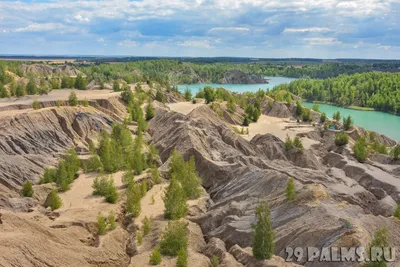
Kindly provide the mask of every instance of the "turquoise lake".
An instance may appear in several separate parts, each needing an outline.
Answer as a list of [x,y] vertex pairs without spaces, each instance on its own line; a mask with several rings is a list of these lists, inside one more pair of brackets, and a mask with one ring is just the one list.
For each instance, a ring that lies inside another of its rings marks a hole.
[[[362,111],[343,108],[325,104],[320,104],[319,106],[320,112],[325,112],[330,119],[336,111],[340,111],[342,117],[350,115],[354,119],[354,124],[363,128],[383,134],[397,141],[400,141],[400,116],[397,116],[386,113],[374,111]],[[289,83],[294,80],[296,80],[295,78],[279,77],[264,77],[269,80],[269,84],[198,84],[178,85],[178,89],[182,92],[188,87],[194,95],[205,86],[210,86],[214,88],[221,87],[225,88],[231,91],[240,93],[247,92],[254,92],[259,89],[268,90],[273,88],[273,87],[283,83]],[[303,105],[312,108],[313,103],[304,102]]]
[[270,82],[267,84],[188,84],[178,85],[178,89],[182,92],[187,88],[189,88],[193,94],[197,93],[199,89],[203,89],[206,86],[210,86],[214,88],[222,87],[229,90],[233,92],[237,92],[241,93],[246,92],[254,92],[260,89],[266,90],[271,89],[276,86],[280,84],[286,83],[290,83],[291,81],[296,80],[295,78],[279,77],[280,76],[274,77],[270,77],[268,76],[264,78]]
[[[362,111],[343,108],[330,105],[323,104],[319,104],[319,112],[325,112],[328,117],[332,118],[333,114],[337,111],[339,111],[342,117],[350,115],[353,119],[355,125],[362,127],[368,130],[375,131],[379,133],[383,134],[395,140],[396,141],[400,141],[400,116],[396,116],[391,114],[381,112],[373,111]],[[315,104],[311,103],[303,102],[304,106],[311,108]]]

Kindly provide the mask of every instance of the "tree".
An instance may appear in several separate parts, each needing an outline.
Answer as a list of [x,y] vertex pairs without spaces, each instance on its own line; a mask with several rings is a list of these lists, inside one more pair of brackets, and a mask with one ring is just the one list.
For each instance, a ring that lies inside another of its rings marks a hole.
[[23,184],[22,191],[22,195],[25,197],[32,197],[32,196],[34,192],[31,182],[27,181]]
[[333,119],[337,121],[340,121],[341,117],[340,112],[338,111],[333,114]]
[[326,115],[323,111],[323,113],[321,113],[320,120],[321,123],[324,123],[326,120]]
[[97,218],[97,223],[98,235],[104,235],[106,233],[107,229],[107,221],[106,217],[104,217],[101,213],[100,211]]
[[349,137],[347,133],[338,133],[337,135],[336,133],[335,140],[335,144],[338,146],[342,146],[348,144],[349,140]]
[[70,181],[68,173],[66,167],[65,161],[63,159],[59,164],[57,170],[56,179],[56,183],[59,189],[63,192],[68,190],[69,188]]
[[37,93],[37,89],[36,84],[33,78],[32,78],[30,79],[29,80],[29,81],[26,86],[26,90],[29,95],[33,95]]
[[69,95],[69,105],[72,106],[77,106],[78,102],[78,99],[76,93],[74,91],[70,91],[72,92]]
[[314,104],[312,109],[316,112],[319,112],[319,105],[318,104]]
[[206,104],[208,104],[214,101],[215,97],[215,93],[213,88],[209,86],[205,86],[207,87],[204,87],[204,97],[206,101]]
[[154,184],[160,184],[161,182],[160,174],[159,173],[158,168],[154,167],[151,170],[151,178]]
[[294,148],[294,145],[292,140],[289,135],[287,135],[284,145],[285,146],[285,150],[288,151]]
[[346,130],[346,131],[350,129],[352,126],[354,122],[353,121],[350,115],[346,118],[346,117],[343,118],[343,122],[344,130]]
[[177,257],[176,267],[187,267],[187,263],[188,257],[187,252],[185,248],[181,248],[178,252]]
[[161,262],[162,261],[161,256],[160,250],[157,246],[152,252],[150,256],[149,263],[152,265],[159,265]]
[[354,146],[353,150],[355,154],[356,159],[360,162],[365,162],[368,156],[368,151],[366,139],[365,137],[360,137],[356,142]]
[[275,235],[272,229],[272,224],[270,216],[270,211],[269,207],[268,202],[261,202],[256,209],[256,219],[257,221],[253,231],[254,235],[253,246],[252,248],[254,257],[259,260],[270,259],[274,253],[275,246],[274,239]]
[[247,115],[245,115],[243,121],[242,125],[245,126],[249,126],[250,123],[249,118]]
[[43,175],[40,180],[39,183],[40,184],[50,183],[55,182],[57,174],[57,169],[53,168],[46,168]]
[[169,219],[176,220],[186,216],[188,209],[185,196],[185,193],[181,185],[178,181],[174,174],[173,175],[168,186],[166,190],[165,196],[163,197],[165,209],[164,214],[164,218]]
[[145,179],[143,179],[141,183],[141,196],[144,197],[146,195],[147,191],[147,183]]
[[75,80],[74,87],[77,89],[82,90],[86,90],[86,81],[82,76],[81,74],[78,74]]
[[181,248],[186,249],[188,244],[187,229],[185,224],[181,222],[177,221],[169,221],[168,224],[163,233],[160,242],[160,250],[161,254],[169,256],[176,256]]
[[89,106],[89,103],[87,98],[84,98],[84,100],[82,100],[82,106],[87,107]]
[[127,211],[128,213],[132,214],[132,216],[136,217],[140,215],[141,208],[140,204],[142,195],[141,194],[141,190],[140,186],[136,183],[132,183],[128,185],[127,196],[127,201],[126,205]]
[[118,194],[115,186],[113,177],[111,175],[99,174],[94,180],[92,186],[93,190],[92,195],[97,195],[104,196],[106,201],[110,203],[114,203],[116,202],[118,198]]
[[152,104],[152,100],[151,102],[150,100],[146,108],[146,120],[148,121],[154,117],[155,116],[155,112]]
[[301,116],[303,112],[303,108],[300,102],[301,101],[296,101],[296,114],[297,116]]
[[118,92],[122,89],[120,89],[120,85],[118,80],[114,80],[113,85],[113,90],[114,92]]
[[398,144],[392,149],[390,154],[392,155],[394,160],[398,160],[400,156],[400,144]]
[[145,236],[149,234],[150,232],[151,225],[151,221],[146,215],[142,222],[143,226],[143,235]]
[[400,204],[397,204],[396,210],[395,211],[393,215],[395,217],[399,219],[400,219]]
[[186,100],[186,101],[190,101],[192,98],[192,94],[190,89],[188,88],[186,88],[184,92],[184,96]]
[[303,108],[302,115],[302,120],[305,122],[312,121],[313,119],[312,115],[311,110],[307,108]]
[[52,211],[53,210],[60,208],[62,205],[62,201],[58,194],[58,193],[56,189],[52,189],[52,190],[49,194],[46,200],[45,205],[46,207],[50,207]]
[[9,96],[9,92],[8,94],[7,90],[4,86],[2,82],[0,82],[0,97],[3,98],[7,97]]
[[294,200],[296,195],[296,189],[293,177],[290,177],[286,187],[286,198],[291,201],[292,200]]
[[26,94],[26,87],[23,85],[25,84],[19,83],[16,85],[15,94],[18,97],[27,95]]
[[296,136],[293,141],[293,146],[298,149],[298,150],[302,152],[304,149],[301,139],[297,136]]

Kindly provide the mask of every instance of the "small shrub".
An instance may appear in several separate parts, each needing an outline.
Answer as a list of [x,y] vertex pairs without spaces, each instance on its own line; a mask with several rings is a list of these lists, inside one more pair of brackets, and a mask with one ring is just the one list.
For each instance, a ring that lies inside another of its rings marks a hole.
[[31,182],[27,181],[23,184],[22,191],[22,195],[25,197],[32,197],[32,196],[34,192]]
[[323,112],[320,117],[320,122],[323,123],[326,121],[326,114]]
[[188,240],[187,233],[186,225],[184,223],[177,221],[169,221],[167,226],[162,236],[160,243],[160,250],[161,254],[171,256],[176,256],[181,248],[186,249]]
[[296,114],[297,116],[301,116],[303,112],[303,108],[300,102],[301,101],[296,101]]
[[356,159],[360,162],[365,162],[368,156],[368,150],[366,141],[365,137],[360,137],[356,142],[354,146],[353,150],[355,154]]
[[248,116],[246,115],[245,114],[242,125],[245,126],[249,126],[250,121]]
[[312,108],[315,112],[319,112],[319,105],[318,104],[314,104]]
[[137,233],[137,241],[138,245],[141,245],[143,242],[143,236],[141,231],[137,231],[136,235]]
[[307,108],[303,108],[302,113],[302,119],[304,122],[308,122],[313,120],[313,117],[310,109]]
[[82,106],[87,107],[89,106],[89,103],[87,98],[85,98],[82,102]]
[[400,156],[400,144],[398,144],[392,149],[390,154],[392,155],[394,160],[398,160]]
[[[373,238],[370,243],[367,249],[368,258],[372,259],[371,258],[371,248],[379,248],[383,249],[389,246],[389,243],[388,232],[387,228],[380,228],[375,231]],[[377,258],[377,261],[371,262],[366,264],[366,267],[386,267],[387,263],[385,262],[384,257],[379,258],[381,259]]]
[[290,201],[294,200],[296,195],[296,189],[293,177],[290,177],[286,187],[286,198]]
[[288,134],[286,138],[284,145],[287,152],[288,151],[294,148],[294,145],[292,140]]
[[347,229],[351,229],[353,227],[351,222],[348,220],[344,220],[344,225]]
[[159,265],[161,262],[162,261],[161,256],[160,250],[157,246],[152,252],[150,256],[149,263],[152,265]]
[[62,205],[62,203],[61,198],[60,198],[56,189],[53,189],[50,193],[46,202],[46,207],[50,207],[53,210],[60,208]]
[[297,149],[302,152],[304,149],[301,139],[297,136],[296,136],[293,141],[293,146]]
[[32,104],[32,108],[35,110],[40,109],[40,102],[36,99],[35,99]]
[[257,222],[254,226],[254,237],[252,249],[254,257],[259,260],[270,259],[274,253],[275,247],[274,239],[275,235],[272,229],[272,224],[270,216],[270,211],[269,207],[268,202],[260,203],[256,209],[256,216]]
[[177,180],[173,174],[170,183],[166,190],[165,196],[163,197],[165,209],[164,213],[164,217],[167,219],[177,220],[187,215],[188,207],[186,201],[185,193],[181,185]]
[[187,262],[188,256],[185,248],[181,248],[178,252],[177,257],[176,267],[187,267]]
[[153,106],[152,107],[152,102],[150,101],[147,106],[146,109],[146,120],[148,121],[152,119],[155,115],[155,112]]
[[155,199],[153,194],[151,197],[151,204],[154,205],[155,203]]
[[388,152],[387,153],[387,148],[383,143],[382,145],[379,141],[375,140],[372,144],[371,147],[374,151],[378,152],[378,153],[386,155]]
[[214,255],[212,258],[211,262],[212,266],[213,267],[219,267],[219,257]]
[[196,104],[197,102],[197,101],[194,97],[192,100],[192,104]]
[[151,178],[154,184],[160,184],[161,182],[160,174],[159,173],[158,168],[154,167],[153,167],[151,171]]
[[115,229],[117,225],[116,226],[116,221],[114,212],[111,211],[108,217],[108,228],[109,230],[113,230]]
[[106,233],[107,229],[107,219],[100,213],[99,212],[97,219],[97,223],[98,235],[104,235]]
[[140,215],[141,208],[140,204],[141,200],[141,190],[140,186],[136,183],[132,183],[128,186],[127,195],[127,199],[126,206],[127,212],[132,214],[135,218],[136,217]]
[[400,204],[397,204],[396,210],[395,211],[393,215],[395,217],[399,219],[400,219]]
[[56,107],[61,107],[62,105],[62,101],[61,100],[57,100],[56,105],[58,106]]
[[340,112],[338,111],[333,114],[333,119],[337,121],[340,121],[341,117]]
[[110,176],[104,175],[100,175],[95,178],[93,182],[92,189],[93,187],[93,195],[100,195],[105,197],[106,201],[110,203],[114,203],[116,202],[118,198],[118,194],[114,183],[114,179]]
[[86,165],[83,166],[84,172],[86,173],[88,172],[101,171],[103,166],[102,165],[100,158],[97,154],[93,154],[89,159]]
[[349,137],[347,133],[338,133],[337,135],[336,133],[335,140],[335,144],[338,146],[342,146],[348,144],[349,140]]
[[146,194],[147,192],[147,184],[146,180],[143,179],[141,183],[141,194],[143,198]]
[[73,90],[69,95],[69,99],[68,101],[70,106],[77,106],[78,102],[78,99],[76,94]]
[[151,221],[146,215],[142,222],[143,224],[143,235],[145,236],[149,234],[150,233],[151,225]]
[[39,184],[42,184],[55,182],[56,178],[57,169],[53,168],[46,168],[44,173],[42,177],[40,179]]
[[346,129],[346,131],[350,129],[353,126],[354,122],[351,117],[350,114],[346,119],[344,116],[343,121],[343,125],[345,131]]
[[122,183],[127,186],[129,186],[134,180],[134,174],[132,170],[127,170],[129,171],[124,172],[122,178]]

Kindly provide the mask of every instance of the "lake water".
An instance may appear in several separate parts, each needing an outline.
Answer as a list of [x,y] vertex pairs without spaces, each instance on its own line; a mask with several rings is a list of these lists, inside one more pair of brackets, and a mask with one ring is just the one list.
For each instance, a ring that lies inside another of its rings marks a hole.
[[[350,115],[353,119],[355,125],[362,127],[368,130],[375,131],[379,133],[383,134],[395,140],[396,141],[400,141],[400,116],[396,116],[391,114],[381,112],[373,111],[363,111],[348,109],[343,108],[325,104],[319,104],[319,112],[325,112],[327,116],[331,118],[336,111],[340,112],[342,118]],[[315,104],[311,103],[303,102],[304,106],[311,108]]]
[[243,93],[244,92],[254,92],[258,90],[259,89],[267,90],[271,89],[276,86],[285,83],[289,83],[292,81],[296,80],[295,78],[279,77],[280,76],[274,77],[270,77],[268,76],[264,78],[270,82],[267,84],[196,84],[178,85],[178,87],[179,91],[184,92],[185,89],[188,88],[191,90],[192,94],[196,94],[197,93],[199,89],[203,89],[206,86],[210,86],[214,88],[222,87],[229,90],[233,92]]

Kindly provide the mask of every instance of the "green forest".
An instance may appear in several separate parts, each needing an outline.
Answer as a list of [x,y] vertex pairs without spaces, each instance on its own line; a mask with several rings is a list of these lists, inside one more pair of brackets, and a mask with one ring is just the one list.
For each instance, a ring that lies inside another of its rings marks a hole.
[[322,79],[303,79],[291,82],[290,84],[283,84],[276,87],[271,91],[286,90],[308,101],[318,101],[328,103],[332,103],[339,106],[355,106],[372,108],[376,110],[398,114],[400,111],[400,73],[370,72],[366,73],[360,73],[352,75],[341,75],[334,78]]

